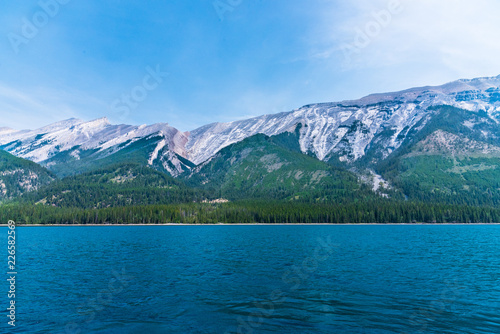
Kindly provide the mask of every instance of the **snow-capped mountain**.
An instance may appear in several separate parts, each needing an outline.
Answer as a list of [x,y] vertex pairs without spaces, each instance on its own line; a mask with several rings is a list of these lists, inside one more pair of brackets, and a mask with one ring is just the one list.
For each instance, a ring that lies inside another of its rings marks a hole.
[[461,80],[440,86],[415,88],[399,92],[371,95],[358,100],[333,103],[312,104],[290,112],[262,116],[250,119],[228,123],[216,123],[204,126],[190,132],[189,140],[186,147],[188,159],[196,164],[203,162],[224,147],[258,133],[263,133],[270,136],[294,129],[297,124],[302,124],[300,143],[303,153],[313,153],[321,160],[327,160],[336,155],[341,161],[352,162],[364,156],[373,144],[378,143],[384,158],[400,146],[409,132],[417,126],[422,128],[431,117],[428,107],[439,105],[449,105],[472,111],[484,110],[493,121],[500,121],[500,76],[488,78],[481,78],[470,80]]
[[[403,144],[409,134],[415,134],[434,118],[436,111],[431,106],[448,105],[467,110],[473,113],[482,112],[483,117],[496,124],[500,123],[500,76],[468,80],[460,80],[440,86],[415,88],[399,92],[370,95],[359,100],[330,103],[311,104],[293,111],[226,123],[213,123],[185,133],[163,123],[137,126],[129,125],[113,125],[105,118],[87,122],[75,118],[56,123],[34,130],[16,130],[0,127],[0,148],[20,157],[34,161],[48,167],[62,163],[74,162],[83,159],[106,159],[119,153],[143,150],[144,163],[164,169],[175,177],[191,167],[207,161],[223,148],[259,133],[270,136],[295,130],[300,123],[300,148],[303,153],[315,155],[319,160],[350,163],[369,156],[374,163],[386,157]],[[473,127],[474,123],[470,120],[469,125]]]
[[0,147],[17,156],[43,164],[49,167],[57,162],[55,158],[63,152],[70,155],[74,160],[79,160],[82,155],[87,155],[91,152],[91,158],[103,158],[128,148],[140,140],[149,139],[153,141],[151,152],[146,152],[150,155],[147,162],[151,165],[162,158],[159,153],[165,151],[165,155],[168,155],[168,161],[160,161],[164,168],[173,175],[177,175],[183,171],[183,164],[176,156],[186,156],[184,149],[187,138],[185,134],[164,123],[137,126],[127,125],[111,125],[107,118],[103,118],[87,122],[75,118],[59,122],[34,130],[27,130],[17,131],[5,128],[0,129]]

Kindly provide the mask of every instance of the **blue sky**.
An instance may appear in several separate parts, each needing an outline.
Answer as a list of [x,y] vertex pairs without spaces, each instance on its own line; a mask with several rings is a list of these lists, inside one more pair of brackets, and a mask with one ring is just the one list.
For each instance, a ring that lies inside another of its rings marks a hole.
[[399,90],[415,86],[440,84],[457,79],[500,75],[499,19],[500,5],[497,0],[389,0],[301,0],[175,0],[163,1],[26,0],[21,1],[3,1],[0,17],[0,125],[19,129],[34,128],[56,121],[73,117],[89,120],[106,116],[113,123],[144,124],[166,122],[185,132],[207,123],[229,121],[265,114],[291,110],[306,104],[358,98],[371,93]]

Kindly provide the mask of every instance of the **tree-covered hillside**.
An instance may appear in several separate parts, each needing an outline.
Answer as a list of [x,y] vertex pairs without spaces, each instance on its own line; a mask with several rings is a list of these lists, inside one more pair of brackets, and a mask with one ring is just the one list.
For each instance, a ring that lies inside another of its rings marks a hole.
[[210,196],[203,191],[187,187],[181,182],[164,173],[157,171],[150,167],[132,163],[112,165],[96,171],[68,177],[55,181],[33,193],[25,195],[20,199],[23,203],[28,204],[62,207],[73,207],[86,209],[125,206],[182,203],[202,200]]
[[0,150],[0,202],[14,198],[28,192],[36,191],[40,187],[54,180],[55,176],[50,172],[37,164],[27,160],[16,157],[4,151]]
[[484,112],[473,113],[469,111],[446,106],[432,108],[437,114],[424,128],[412,135],[410,140],[385,161],[376,167],[377,171],[393,184],[394,188],[408,199],[431,202],[472,205],[500,205],[500,136],[500,125],[485,116]]
[[185,175],[186,183],[192,186],[200,186],[212,193],[218,193],[221,197],[233,200],[263,198],[279,200],[289,200],[307,202],[340,202],[353,201],[357,199],[374,197],[374,195],[367,187],[359,183],[357,177],[352,173],[344,169],[332,166],[315,158],[301,153],[298,141],[298,128],[294,133],[286,132],[277,136],[269,137],[261,134],[253,136],[223,149],[209,161],[196,168],[189,174]]
[[[297,124],[296,129],[273,136],[257,134],[223,148],[209,160],[197,166],[169,151],[160,138],[152,136],[125,144],[124,148],[116,152],[74,149],[70,152],[61,152],[45,162],[57,173],[57,177],[42,166],[0,151],[0,202],[0,216],[4,219],[18,219],[22,222],[35,223],[310,223],[408,223],[421,222],[458,223],[499,222],[500,186],[500,126],[482,111],[473,112],[446,106],[429,108],[427,115],[407,136],[402,145],[384,158],[382,154],[373,155],[377,147],[369,147],[366,156],[354,163],[337,161],[330,163],[318,160],[313,154],[303,154],[300,143],[303,124]],[[170,175],[173,169],[185,171],[175,178]],[[378,182],[385,185],[383,191],[375,190]]]

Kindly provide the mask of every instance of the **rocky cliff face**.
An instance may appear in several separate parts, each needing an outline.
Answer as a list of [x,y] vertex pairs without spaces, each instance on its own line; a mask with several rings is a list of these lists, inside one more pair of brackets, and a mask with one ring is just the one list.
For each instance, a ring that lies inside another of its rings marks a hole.
[[[299,141],[301,153],[311,154],[321,160],[348,164],[365,159],[368,165],[374,165],[388,157],[404,143],[410,136],[414,136],[436,116],[436,110],[429,107],[447,105],[470,111],[471,117],[463,123],[471,128],[480,123],[488,122],[498,124],[500,120],[500,76],[467,80],[461,80],[440,86],[415,88],[400,92],[371,95],[358,100],[308,105],[293,111],[227,123],[213,123],[185,133],[162,123],[147,126],[113,125],[105,118],[87,122],[71,119],[33,130],[19,131],[0,127],[0,148],[20,157],[31,160],[51,168],[59,164],[88,165],[103,159],[113,160],[112,157],[141,151],[139,162],[163,169],[176,177],[196,165],[207,161],[223,148],[259,133],[271,136],[293,131],[301,123]],[[497,135],[484,129],[484,137],[492,137]]]

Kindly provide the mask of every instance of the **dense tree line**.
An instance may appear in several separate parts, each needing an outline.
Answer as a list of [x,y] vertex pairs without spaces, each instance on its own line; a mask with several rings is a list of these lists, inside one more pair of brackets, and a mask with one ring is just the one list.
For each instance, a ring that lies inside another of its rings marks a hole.
[[451,205],[414,202],[397,202],[380,200],[369,202],[345,204],[318,204],[275,202],[247,201],[217,204],[197,203],[161,205],[129,206],[96,209],[62,208],[43,205],[34,205],[12,204],[0,206],[0,221],[6,222],[11,218],[19,223],[32,224],[148,224],[183,223],[187,224],[246,223],[254,223],[277,224],[283,223],[296,224],[348,224],[377,223],[381,224],[400,223],[500,223],[500,209],[493,207],[475,207],[460,205]]

